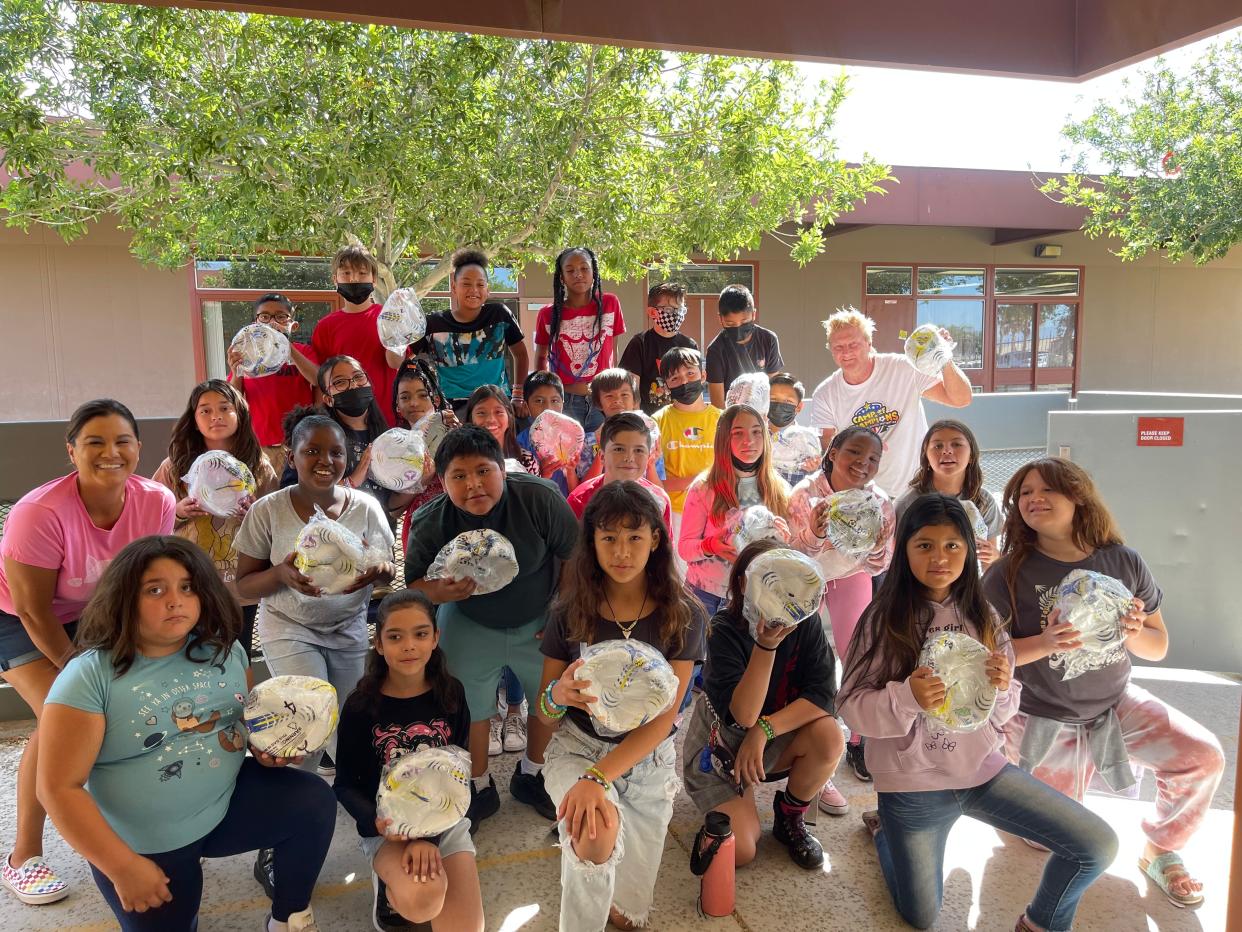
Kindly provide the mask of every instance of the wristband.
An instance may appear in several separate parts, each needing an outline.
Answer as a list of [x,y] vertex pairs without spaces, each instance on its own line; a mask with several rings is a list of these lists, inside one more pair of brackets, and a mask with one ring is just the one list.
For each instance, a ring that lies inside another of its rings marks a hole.
[[764,733],[765,733],[767,742],[774,740],[776,736],[776,734],[767,716],[761,716],[757,723]]
[[552,689],[554,685],[558,680],[554,678],[539,696],[539,709],[542,714],[551,719],[557,720],[564,717],[568,710],[568,707],[559,705],[552,697]]
[[754,642],[754,646],[762,650],[769,652],[775,652],[779,647],[768,647],[763,645],[756,640]]
[[592,765],[584,771],[583,777],[590,779],[604,787],[605,790],[611,789],[611,783],[597,766]]
[[580,775],[578,780],[588,780],[601,786],[606,792],[609,788],[609,785],[607,781],[602,779],[594,774],[589,772]]

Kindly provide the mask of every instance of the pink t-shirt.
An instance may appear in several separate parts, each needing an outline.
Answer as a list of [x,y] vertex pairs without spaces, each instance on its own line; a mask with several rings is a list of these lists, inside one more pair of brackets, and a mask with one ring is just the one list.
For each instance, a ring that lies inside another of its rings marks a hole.
[[[171,491],[161,484],[136,475],[127,478],[125,503],[117,523],[107,531],[94,526],[78,493],[76,472],[34,488],[14,505],[5,524],[0,556],[27,565],[59,571],[51,610],[64,624],[78,619],[108,564],[125,545],[142,536],[172,533],[176,500]],[[0,562],[0,611],[15,614],[4,568]]]
[[[580,308],[564,308],[556,346],[549,351],[549,367],[566,385],[590,382],[598,372],[614,367],[614,338],[625,332],[625,322],[618,299],[613,293],[603,293],[602,298],[602,314],[598,334],[595,329],[597,309],[595,302]],[[549,346],[551,339],[552,305],[545,305],[538,313],[534,340],[538,346]]]
[[324,317],[316,326],[312,334],[311,345],[317,361],[321,363],[335,355],[347,355],[356,359],[367,374],[379,406],[390,426],[397,426],[392,407],[392,387],[396,372],[388,365],[385,348],[379,341],[377,322],[382,306],[377,303],[358,313],[347,313],[343,310],[336,310]]
[[[579,520],[581,520],[589,502],[595,494],[605,483],[605,478],[602,474],[581,483],[567,497],[568,503]],[[671,527],[671,505],[669,497],[665,490],[641,476],[637,481],[651,493],[661,507],[666,528]]]

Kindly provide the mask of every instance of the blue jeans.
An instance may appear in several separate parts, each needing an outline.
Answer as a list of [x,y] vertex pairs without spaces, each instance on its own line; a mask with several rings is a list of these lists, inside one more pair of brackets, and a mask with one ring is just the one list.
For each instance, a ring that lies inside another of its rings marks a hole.
[[336,799],[329,785],[319,778],[290,768],[265,768],[252,758],[243,761],[225,816],[213,830],[195,842],[173,851],[143,855],[158,864],[168,878],[172,901],[142,913],[124,911],[111,881],[92,864],[91,870],[102,896],[112,909],[123,932],[191,932],[196,928],[202,893],[203,873],[199,858],[221,858],[265,848],[273,848],[276,883],[271,912],[276,921],[286,921],[291,913],[306,909],[330,845],[335,825]]
[[572,417],[583,425],[585,431],[589,433],[598,430],[604,419],[603,412],[592,405],[591,395],[577,395],[566,392],[565,396],[563,413]]
[[690,587],[693,593],[703,606],[707,614],[709,621],[725,604],[727,598],[720,596],[716,596],[696,586],[691,585]]
[[505,691],[505,704],[515,711],[521,705],[525,697],[521,682],[515,673],[507,666],[503,669],[500,681],[500,687]]
[[[306,642],[289,639],[273,639],[262,644],[264,657],[273,676],[282,675],[296,675],[311,676],[328,681],[336,689],[339,709],[343,707],[348,696],[355,688],[364,671],[367,647],[353,649],[329,648]],[[325,751],[335,759],[337,736],[334,732],[324,749],[307,756],[300,769],[314,772]]]
[[883,874],[898,913],[910,924],[919,929],[930,928],[937,919],[943,896],[943,857],[949,830],[960,816],[968,815],[996,828],[1036,842],[1051,850],[1040,883],[1025,913],[1031,921],[1052,932],[1070,930],[1079,899],[1094,880],[1107,868],[1117,854],[1118,838],[1108,824],[1076,802],[1009,763],[996,777],[976,787],[960,790],[909,792],[882,792],[878,794],[881,829],[874,839]]

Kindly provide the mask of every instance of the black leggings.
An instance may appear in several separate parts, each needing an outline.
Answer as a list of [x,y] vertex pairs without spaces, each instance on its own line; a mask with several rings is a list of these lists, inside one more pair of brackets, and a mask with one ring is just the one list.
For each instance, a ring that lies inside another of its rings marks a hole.
[[225,817],[211,832],[193,843],[172,851],[143,855],[158,864],[170,879],[171,902],[142,913],[124,911],[111,881],[92,864],[91,868],[97,884],[124,932],[194,932],[202,896],[201,858],[225,857],[264,848],[274,848],[275,896],[272,903],[272,917],[285,922],[291,913],[306,909],[331,842],[335,824],[336,798],[328,784],[319,777],[293,768],[266,768],[250,757],[243,762]]

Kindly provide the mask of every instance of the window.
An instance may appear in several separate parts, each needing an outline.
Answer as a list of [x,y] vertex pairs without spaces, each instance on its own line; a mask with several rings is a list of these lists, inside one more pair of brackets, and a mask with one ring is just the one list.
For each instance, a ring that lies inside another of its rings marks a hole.
[[1039,321],[1039,333],[1037,349],[1037,364],[1039,368],[1072,368],[1074,364],[1074,351],[1077,309],[1075,305],[1063,304],[1044,304],[1040,306]]
[[913,290],[913,267],[881,267],[868,267],[866,271],[866,294],[871,295],[911,295]]
[[752,264],[733,263],[705,264],[696,263],[670,265],[667,269],[661,266],[653,265],[648,267],[648,287],[663,281],[675,281],[684,284],[690,294],[719,294],[726,286],[736,284],[746,286],[754,295],[755,289],[755,268]]
[[985,283],[985,269],[925,268],[920,267],[918,274],[918,294],[923,295],[984,295]]
[[995,272],[995,294],[1010,296],[1071,296],[1079,294],[1080,282],[1080,273],[1078,269],[1007,268],[998,268]]
[[954,359],[962,369],[981,369],[983,365],[983,347],[984,301],[965,299],[921,299],[917,301],[916,326],[934,324],[949,331],[955,342]]
[[241,258],[237,259],[197,260],[195,264],[196,287],[200,290],[219,290],[294,291],[333,290],[330,273],[330,260],[326,258],[285,258],[262,260]]

